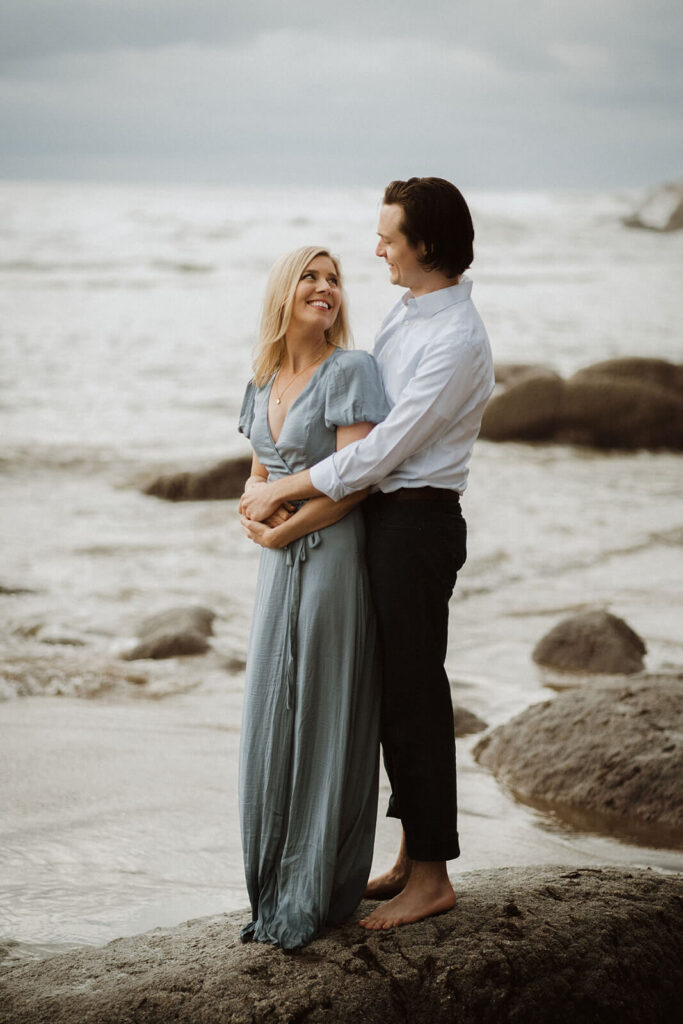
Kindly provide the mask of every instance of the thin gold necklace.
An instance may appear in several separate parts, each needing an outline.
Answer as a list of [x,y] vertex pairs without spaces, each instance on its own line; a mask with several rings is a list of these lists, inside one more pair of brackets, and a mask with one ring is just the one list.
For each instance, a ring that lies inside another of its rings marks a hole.
[[[273,385],[274,387],[276,398],[276,404],[280,406],[282,397],[297,377],[313,366],[322,361],[326,354],[324,351],[323,354],[316,360],[312,363],[307,365],[295,374],[281,392],[278,392],[277,385],[277,377],[280,372],[279,368]],[[326,348],[328,347],[329,343],[326,343]]]

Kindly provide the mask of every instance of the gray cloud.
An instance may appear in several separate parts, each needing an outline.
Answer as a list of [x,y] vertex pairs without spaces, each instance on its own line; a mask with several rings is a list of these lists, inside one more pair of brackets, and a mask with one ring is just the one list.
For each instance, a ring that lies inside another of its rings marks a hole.
[[5,175],[54,174],[72,176],[195,177],[231,181],[300,181],[306,174],[331,183],[374,183],[402,173],[443,173],[480,186],[582,185],[638,182],[680,173],[682,158],[679,124],[683,77],[678,41],[683,21],[680,4],[665,0],[611,0],[550,3],[531,0],[516,6],[496,0],[462,4],[400,0],[375,5],[356,0],[322,11],[298,0],[212,3],[207,0],[4,0],[0,30],[2,61],[0,76],[0,134]]

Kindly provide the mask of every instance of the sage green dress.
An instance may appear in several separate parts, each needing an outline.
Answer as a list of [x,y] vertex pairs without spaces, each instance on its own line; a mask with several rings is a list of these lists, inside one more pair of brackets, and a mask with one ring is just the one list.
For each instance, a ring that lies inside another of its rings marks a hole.
[[[361,507],[356,507],[340,522],[308,535],[280,550],[262,549],[247,665],[240,752],[239,801],[245,871],[253,918],[242,930],[242,939],[274,943],[285,949],[295,949],[312,939],[324,924],[340,922],[354,910],[363,895],[372,860],[377,805],[379,684],[376,660],[375,631],[364,556],[364,528]],[[337,426],[382,421],[388,410],[377,365],[369,353],[337,349],[322,363],[289,410],[276,445],[269,429],[267,410],[272,381],[262,389],[248,384],[240,417],[240,431],[247,436],[271,480],[309,467],[335,451]]]

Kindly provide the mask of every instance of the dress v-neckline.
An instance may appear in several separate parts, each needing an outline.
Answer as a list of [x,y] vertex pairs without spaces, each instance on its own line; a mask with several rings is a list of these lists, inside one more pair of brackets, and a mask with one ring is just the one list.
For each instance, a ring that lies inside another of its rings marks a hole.
[[277,372],[272,377],[269,383],[266,404],[266,421],[269,437],[273,445],[277,450],[279,441],[286,426],[288,418],[292,410],[302,396],[304,395],[319,373],[329,360],[333,359],[340,348],[335,347],[331,353],[317,366],[314,372],[289,407],[286,413],[276,440],[273,434],[270,422],[269,409],[271,396]]

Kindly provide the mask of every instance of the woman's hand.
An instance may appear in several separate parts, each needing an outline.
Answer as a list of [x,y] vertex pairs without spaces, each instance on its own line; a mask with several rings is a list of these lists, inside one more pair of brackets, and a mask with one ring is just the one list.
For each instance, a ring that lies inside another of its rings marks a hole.
[[238,512],[243,515],[243,508],[242,506],[244,497],[251,491],[255,489],[263,486],[267,483],[266,479],[260,476],[251,475],[246,481],[244,485],[244,490],[238,506]]
[[248,488],[242,496],[239,506],[240,513],[248,519],[263,523],[273,516],[281,504],[277,496],[272,496],[273,485],[266,484],[265,488],[259,485]]
[[260,546],[273,549],[281,547],[286,545],[277,543],[277,537],[275,529],[262,522],[255,521],[242,516],[241,519],[241,524],[248,538]]
[[273,515],[268,518],[265,522],[267,526],[274,528],[286,522],[296,510],[296,506],[292,505],[289,503],[285,503],[280,505]]

